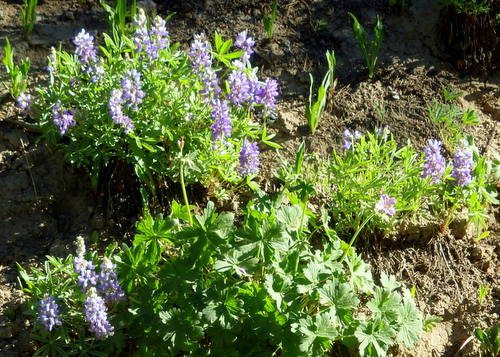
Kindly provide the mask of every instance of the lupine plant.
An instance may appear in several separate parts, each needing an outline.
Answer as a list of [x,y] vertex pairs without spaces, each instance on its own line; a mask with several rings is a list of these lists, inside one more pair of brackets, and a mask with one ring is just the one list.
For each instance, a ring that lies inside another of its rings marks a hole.
[[474,225],[478,238],[486,227],[488,205],[497,203],[495,189],[492,183],[492,164],[479,154],[470,137],[468,142],[463,142],[447,160],[440,140],[430,139],[428,144],[421,155],[409,144],[399,149],[388,128],[364,135],[357,131],[345,130],[343,136],[343,154],[334,151],[331,158],[327,160],[308,157],[303,171],[302,178],[298,179],[286,163],[282,169],[279,178],[289,187],[310,186],[310,190],[320,193],[328,204],[335,230],[341,238],[349,237],[361,227],[370,231],[393,231],[398,224],[405,220],[417,220],[423,218],[429,220],[439,219],[440,229],[443,233],[455,218],[457,213],[465,209],[467,213],[467,222]]
[[49,257],[45,263],[43,269],[33,268],[29,273],[20,266],[20,284],[23,289],[30,297],[26,314],[32,317],[34,324],[33,337],[40,345],[36,352],[36,356],[54,356],[107,354],[106,352],[117,351],[119,343],[111,344],[103,341],[113,335],[117,340],[123,339],[123,335],[119,333],[115,334],[116,311],[121,311],[126,299],[117,277],[115,263],[111,260],[112,246],[102,259],[99,268],[97,263],[98,257],[94,252],[86,253],[85,244],[82,237],[77,237],[76,256],[70,255],[64,259]]
[[[18,99],[18,102],[22,102],[23,108],[24,110],[24,104],[28,102],[29,103],[28,95],[22,93],[26,90],[28,82],[28,74],[30,67],[30,62],[29,58],[27,58],[21,62],[21,65],[17,65],[14,61],[14,50],[13,50],[9,40],[6,38],[4,48],[4,55],[3,62],[7,73],[10,80],[10,86],[9,91],[13,99]],[[18,98],[22,95],[23,95],[19,100]]]
[[328,70],[323,79],[317,93],[316,101],[313,102],[313,88],[314,80],[312,74],[309,74],[310,79],[309,98],[309,102],[306,106],[306,115],[311,133],[314,134],[318,126],[323,112],[326,105],[327,95],[331,86],[335,87],[336,80],[334,79],[336,66],[336,60],[334,51],[327,51],[326,56],[328,64]]
[[367,37],[367,34],[363,27],[359,22],[354,14],[349,13],[353,21],[353,30],[359,47],[368,69],[368,74],[370,79],[373,78],[378,59],[378,54],[383,38],[383,25],[381,20],[378,15],[376,24],[374,28],[374,39],[370,41]]
[[[300,204],[284,204],[286,192],[271,196],[261,196],[247,205],[241,224],[235,225],[233,213],[217,213],[214,204],[209,202],[201,215],[188,222],[185,208],[173,202],[171,216],[147,217],[137,224],[137,232],[132,246],[110,247],[97,274],[96,254],[86,254],[80,242],[76,258],[70,257],[62,260],[50,257],[45,270],[20,271],[25,289],[31,295],[29,312],[36,321],[35,335],[40,343],[39,355],[117,354],[127,346],[129,353],[145,356],[186,355],[269,356],[278,354],[285,356],[321,356],[333,354],[345,355],[349,349],[358,351],[361,356],[387,356],[391,346],[401,343],[411,349],[423,333],[423,319],[409,291],[389,275],[381,274],[380,284],[375,284],[370,268],[353,249],[343,246],[340,240],[324,237],[321,250],[313,249],[309,243],[311,228],[316,226],[315,217],[305,215]],[[106,300],[106,292],[123,292],[122,300]]]
[[39,0],[23,0],[24,5],[21,9],[21,20],[23,25],[24,31],[24,35],[27,36],[32,32],[36,23],[36,8]]
[[179,45],[171,43],[165,20],[159,16],[150,22],[142,11],[138,11],[131,35],[114,33],[114,38],[104,34],[104,46],[97,47],[94,36],[83,30],[72,40],[76,50],[72,53],[54,49],[49,56],[49,86],[39,89],[35,107],[44,136],[49,142],[58,146],[72,163],[87,168],[93,176],[98,175],[101,169],[115,160],[122,160],[132,165],[137,175],[153,194],[156,190],[156,176],[166,176],[175,181],[180,180],[180,168],[183,161],[182,179],[186,184],[204,180],[239,182],[246,176],[255,174],[259,163],[253,156],[245,170],[239,166],[250,144],[254,156],[258,153],[257,138],[269,145],[273,145],[266,133],[264,121],[275,114],[279,83],[273,79],[258,80],[257,69],[251,66],[250,61],[255,41],[244,31],[237,35],[232,53],[233,40],[224,40],[216,33],[214,49],[204,33],[195,35],[188,51],[179,50]]

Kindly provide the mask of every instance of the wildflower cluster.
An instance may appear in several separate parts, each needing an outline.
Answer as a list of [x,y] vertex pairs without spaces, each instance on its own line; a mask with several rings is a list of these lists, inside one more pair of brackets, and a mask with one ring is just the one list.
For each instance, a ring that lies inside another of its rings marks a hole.
[[25,92],[22,92],[16,99],[16,107],[20,109],[24,112],[28,112],[30,108],[31,102],[31,95]]
[[148,20],[142,7],[138,12],[135,22],[136,28],[133,41],[135,46],[135,51],[138,53],[146,53],[148,60],[156,60],[160,56],[159,51],[165,50],[169,46],[170,42],[169,34],[166,28],[166,21],[159,16],[156,16],[152,27],[148,29]]
[[244,143],[241,150],[239,158],[241,174],[246,175],[254,173],[258,170],[259,164],[259,154],[260,152],[257,143],[252,143],[245,139]]
[[[118,158],[132,165],[143,184],[153,188],[159,182],[155,177],[164,175],[179,181],[179,159],[183,156],[195,157],[185,169],[187,182],[220,180],[237,183],[248,169],[240,167],[239,157],[246,139],[250,142],[263,137],[265,144],[273,145],[258,122],[275,115],[279,83],[273,79],[260,80],[250,62],[256,41],[245,32],[239,33],[233,45],[233,40],[223,41],[217,33],[214,47],[203,33],[195,35],[187,51],[179,50],[179,46],[171,44],[165,19],[157,17],[151,22],[140,9],[129,40],[104,35],[104,46],[97,46],[94,37],[83,29],[73,40],[75,47],[74,55],[60,50],[50,50],[48,67],[51,77],[48,87],[39,89],[40,97],[32,101],[45,137],[51,143],[58,144],[70,161],[89,170],[95,176],[114,159]],[[30,97],[20,95],[17,106],[26,111],[30,105]],[[176,144],[182,138],[186,142],[182,154]],[[258,170],[258,160],[253,160],[252,173]],[[60,136],[67,136],[69,140],[59,141]]]
[[[65,271],[67,275],[57,279],[70,279],[64,282],[44,290],[56,291],[59,301],[65,303],[65,314],[61,315],[59,305],[53,295],[45,294],[38,306],[38,320],[44,329],[51,332],[58,326],[66,325],[72,329],[78,321],[73,317],[80,315],[88,328],[89,332],[93,333],[97,339],[103,339],[113,335],[114,329],[109,320],[107,309],[125,298],[125,294],[118,280],[115,264],[109,258],[104,257],[100,266],[100,271],[96,273],[96,267],[91,259],[86,259],[86,251],[83,238],[79,236],[76,240],[76,254],[74,258],[69,257],[63,264],[58,262],[58,272]],[[71,315],[71,318],[63,318],[67,314]],[[73,273],[78,274],[75,282]],[[74,301],[80,301],[83,306],[77,303]],[[60,268],[64,265],[65,269]]]
[[73,112],[70,110],[61,109],[60,104],[55,104],[52,109],[52,120],[54,124],[58,127],[61,135],[63,135],[67,132],[69,128],[76,125],[74,118]]

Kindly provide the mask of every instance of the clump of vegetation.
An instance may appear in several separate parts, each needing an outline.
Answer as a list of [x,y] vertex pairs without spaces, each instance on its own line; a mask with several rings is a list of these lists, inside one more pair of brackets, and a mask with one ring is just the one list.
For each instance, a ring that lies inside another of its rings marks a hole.
[[271,355],[275,353],[292,356],[322,356],[329,351],[344,351],[353,347],[363,356],[386,356],[390,347],[398,342],[412,348],[422,334],[423,319],[409,291],[398,283],[393,276],[382,274],[380,284],[374,284],[370,268],[353,249],[343,248],[340,240],[330,241],[326,239],[322,250],[313,250],[308,242],[314,220],[307,216],[299,204],[288,205],[283,203],[284,193],[274,196],[264,196],[249,203],[244,213],[243,224],[235,226],[233,213],[216,213],[214,205],[209,202],[202,215],[195,216],[191,226],[186,220],[185,208],[174,203],[170,217],[147,217],[137,225],[138,232],[132,246],[110,247],[98,270],[97,254],[86,253],[80,240],[76,257],[69,257],[63,260],[50,257],[43,270],[21,271],[22,283],[31,297],[29,312],[36,321],[34,337],[42,344],[39,355],[79,355],[83,353],[117,353],[131,345],[135,354],[152,356],[185,354],[208,355]]
[[[74,38],[75,53],[53,49],[49,57],[49,85],[38,89],[39,96],[31,105],[46,140],[61,149],[68,160],[77,166],[85,168],[94,178],[113,161],[120,160],[130,165],[136,174],[153,195],[157,190],[157,177],[162,176],[177,181],[213,183],[222,182],[237,183],[257,172],[259,149],[257,139],[274,146],[265,130],[265,119],[274,114],[278,92],[278,82],[273,79],[260,80],[250,62],[254,41],[245,31],[237,35],[235,42],[223,39],[217,33],[213,47],[204,34],[195,35],[188,51],[180,50],[178,44],[171,43],[165,20],[158,16],[150,22],[143,12],[139,12],[132,27],[114,31],[112,37],[104,33],[104,44],[100,48],[96,45],[93,35],[83,30]],[[23,90],[25,86],[15,91],[14,95]],[[124,21],[123,15],[116,18]]]

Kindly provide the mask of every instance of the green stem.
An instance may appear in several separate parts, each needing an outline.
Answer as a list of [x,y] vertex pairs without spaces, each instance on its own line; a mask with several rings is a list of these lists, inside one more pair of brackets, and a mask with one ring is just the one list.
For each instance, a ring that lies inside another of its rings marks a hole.
[[341,258],[340,263],[342,263],[346,257],[350,249],[354,243],[357,237],[361,231],[364,227],[375,214],[376,213],[373,213],[367,217],[361,225],[359,225],[350,242],[347,248],[344,252]]
[[180,180],[184,202],[185,205],[187,209],[189,221],[190,225],[192,226],[193,224],[189,203],[185,186],[184,175],[184,164],[183,160],[181,160],[180,167]]
[[450,208],[444,221],[440,227],[440,232],[443,233],[448,229],[449,224],[450,224],[453,217],[455,211],[457,207],[457,204],[454,203]]

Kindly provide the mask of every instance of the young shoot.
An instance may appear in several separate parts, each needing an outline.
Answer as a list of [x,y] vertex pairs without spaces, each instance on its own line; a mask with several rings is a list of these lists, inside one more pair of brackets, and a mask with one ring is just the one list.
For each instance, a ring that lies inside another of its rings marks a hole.
[[364,59],[368,68],[369,76],[370,80],[373,78],[378,59],[378,54],[383,38],[383,25],[381,20],[378,15],[376,24],[374,28],[374,40],[370,41],[367,37],[367,34],[363,27],[359,22],[354,14],[350,13],[349,14],[353,20],[353,30],[361,52]]

